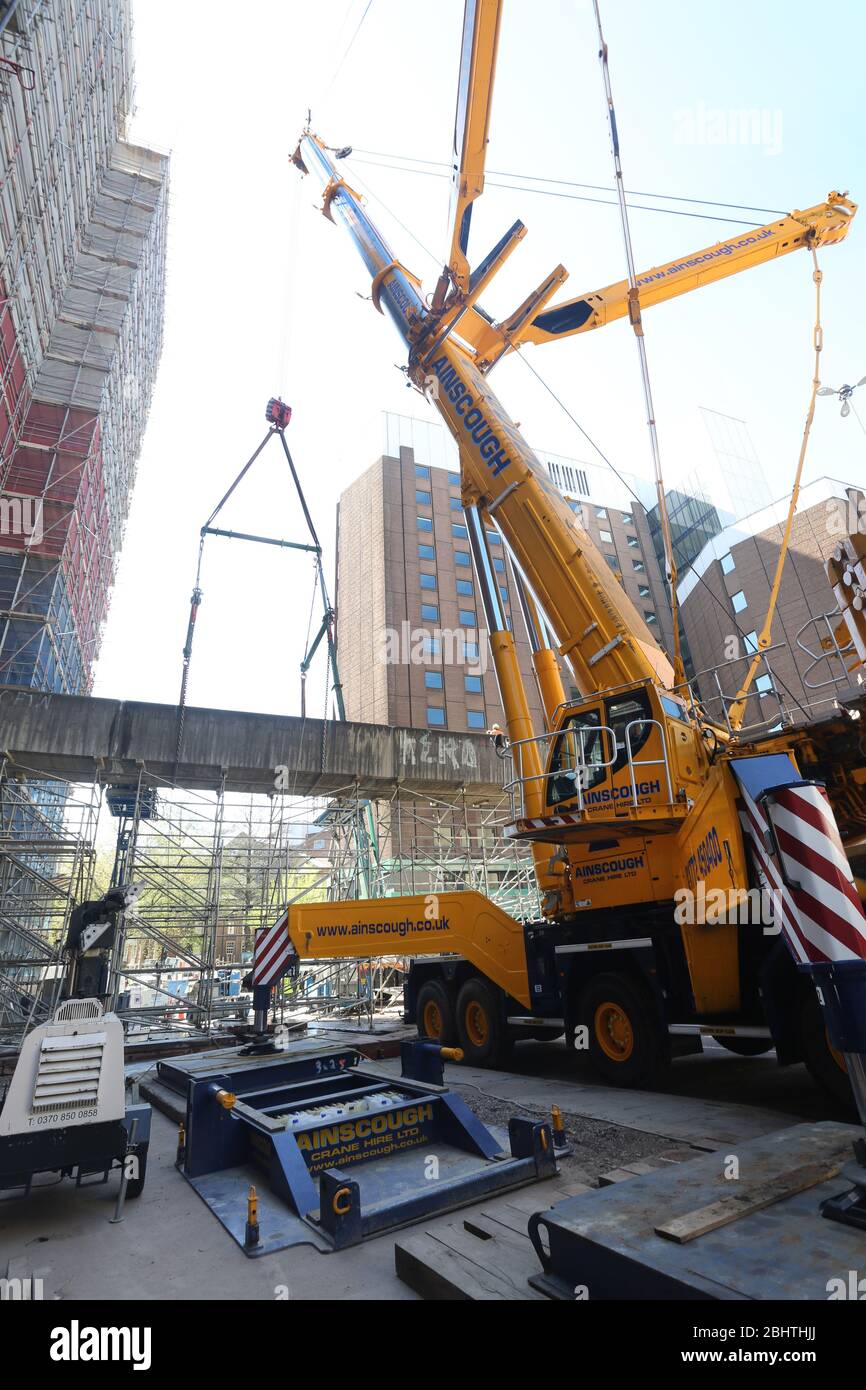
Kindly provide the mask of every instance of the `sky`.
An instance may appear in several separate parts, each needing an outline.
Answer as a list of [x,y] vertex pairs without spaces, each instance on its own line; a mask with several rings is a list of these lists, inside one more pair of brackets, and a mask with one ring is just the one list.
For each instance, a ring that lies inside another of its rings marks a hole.
[[[347,171],[398,258],[433,288],[447,241],[448,186],[446,180],[380,166],[381,154],[444,162],[450,155],[463,0],[317,0],[316,5],[289,0],[134,0],[136,107],[129,138],[172,153],[165,341],[94,689],[96,696],[175,702],[201,526],[266,431],[264,404],[277,393],[294,408],[287,437],[322,541],[332,595],[336,503],[341,492],[383,452],[383,410],[434,419],[426,402],[405,384],[401,341],[370,304],[367,275],[346,233],[320,216],[321,192],[288,163],[307,115],[329,145],[354,147]],[[862,54],[866,45],[866,6],[833,0],[818,9],[799,0],[730,0],[724,8],[693,0],[601,0],[626,183],[628,189],[780,211],[817,204],[834,188],[866,197]],[[703,405],[746,421],[774,498],[790,492],[809,395],[814,311],[811,258],[801,252],[646,311],[646,338],[665,476],[669,483],[696,473],[711,493],[718,466],[699,413]],[[487,170],[611,187],[612,163],[591,0],[505,0]],[[188,703],[291,714],[300,708],[299,667],[310,628],[319,625],[309,556],[212,537],[206,545]],[[489,184],[473,216],[470,261],[476,264],[518,216],[529,232],[484,299],[487,311],[504,317],[560,260],[570,272],[564,298],[622,279],[625,261],[616,207]],[[620,470],[649,477],[652,471],[633,334],[623,323],[526,351],[531,363]],[[866,212],[843,244],[823,251],[824,382],[837,386],[866,374],[861,318],[866,292]],[[651,201],[671,211],[632,211],[631,228],[638,270],[693,252],[774,214]],[[271,442],[220,517],[224,527],[300,541],[305,528],[277,440]],[[497,367],[493,386],[532,444],[549,452],[597,461],[570,419],[516,356]],[[866,431],[830,398],[820,401],[804,476],[866,481]],[[308,681],[308,714],[326,709],[326,671],[318,659]],[[737,225],[674,213],[673,209],[740,219]]]

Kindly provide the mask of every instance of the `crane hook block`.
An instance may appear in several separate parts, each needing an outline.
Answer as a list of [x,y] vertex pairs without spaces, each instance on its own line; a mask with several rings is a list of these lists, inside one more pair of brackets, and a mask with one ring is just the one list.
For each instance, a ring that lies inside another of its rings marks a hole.
[[266,420],[281,430],[285,429],[290,423],[292,412],[291,407],[286,404],[279,398],[271,398],[268,402],[266,410]]

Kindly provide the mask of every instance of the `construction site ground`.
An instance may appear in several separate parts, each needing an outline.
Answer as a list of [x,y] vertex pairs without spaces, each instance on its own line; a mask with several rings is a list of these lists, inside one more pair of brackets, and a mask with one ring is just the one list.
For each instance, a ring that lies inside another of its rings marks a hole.
[[[0,1275],[41,1277],[45,1299],[393,1300],[419,1297],[395,1273],[394,1246],[408,1231],[393,1232],[337,1254],[321,1254],[305,1245],[254,1260],[245,1257],[175,1167],[176,1125],[155,1111],[146,1185],[141,1199],[127,1203],[124,1223],[112,1224],[117,1182],[78,1190],[68,1181],[35,1189],[29,1198],[7,1196],[0,1201]],[[521,1211],[539,1210],[562,1198],[568,1185],[594,1183],[622,1165],[666,1155],[670,1161],[683,1161],[805,1120],[848,1119],[815,1086],[803,1067],[779,1069],[773,1056],[743,1060],[710,1043],[703,1055],[680,1059],[667,1074],[662,1089],[651,1093],[622,1091],[596,1084],[584,1063],[567,1054],[562,1044],[524,1043],[515,1050],[510,1072],[448,1067],[446,1078],[486,1122],[501,1126],[512,1113],[548,1118],[553,1103],[563,1111],[573,1153],[562,1161],[560,1178],[420,1223],[408,1232],[444,1230],[482,1208],[489,1214],[518,1202]],[[399,1073],[398,1060],[376,1063]]]

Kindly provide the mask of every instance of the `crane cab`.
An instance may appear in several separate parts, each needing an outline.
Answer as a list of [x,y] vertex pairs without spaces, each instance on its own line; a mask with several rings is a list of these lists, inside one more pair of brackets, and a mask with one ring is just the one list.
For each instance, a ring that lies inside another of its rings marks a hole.
[[700,735],[682,700],[647,682],[601,693],[559,706],[552,732],[533,741],[543,773],[523,775],[521,770],[531,763],[523,744],[512,745],[516,776],[510,785],[515,816],[507,832],[510,838],[559,842],[584,838],[606,828],[645,834],[670,832],[680,827],[699,789],[706,758]]

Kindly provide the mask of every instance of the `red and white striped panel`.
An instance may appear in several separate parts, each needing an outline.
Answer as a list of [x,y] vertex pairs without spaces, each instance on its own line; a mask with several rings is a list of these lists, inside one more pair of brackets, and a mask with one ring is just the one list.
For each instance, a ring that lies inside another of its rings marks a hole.
[[740,815],[744,833],[751,847],[754,860],[772,898],[774,922],[779,926],[797,962],[805,965],[811,960],[826,959],[821,952],[814,954],[810,943],[800,929],[797,912],[788,890],[784,885],[777,866],[765,847],[768,830],[768,824],[762,812],[742,785],[741,794],[745,809]]
[[274,926],[258,930],[255,936],[252,976],[253,987],[271,985],[284,974],[294,950],[288,932],[288,912],[286,912]]
[[802,932],[815,954],[809,953],[810,960],[850,961],[866,959],[866,919],[841,840],[829,800],[823,788],[815,785],[779,786],[765,801],[786,876],[792,887],[790,891]]

